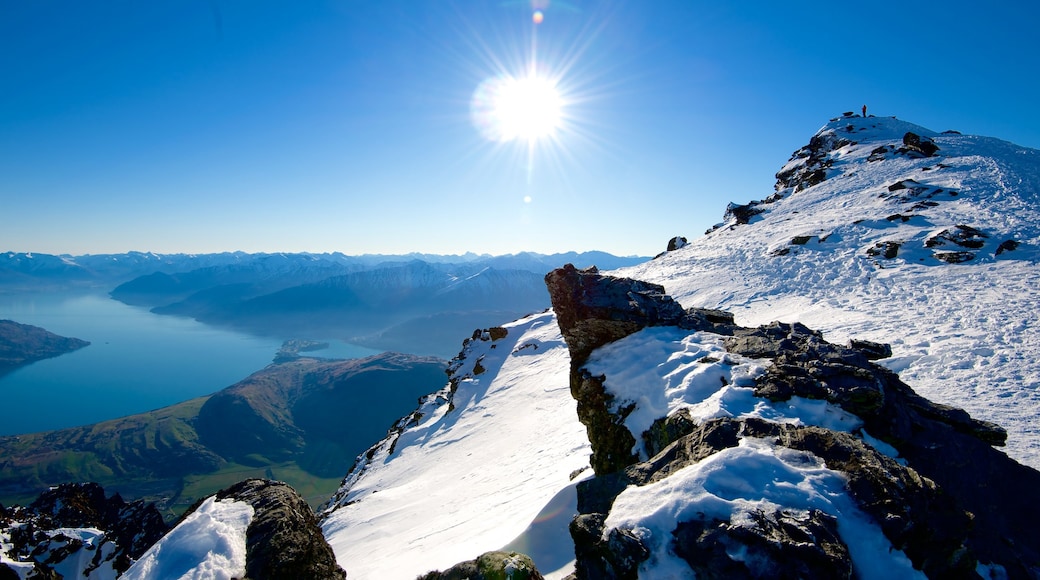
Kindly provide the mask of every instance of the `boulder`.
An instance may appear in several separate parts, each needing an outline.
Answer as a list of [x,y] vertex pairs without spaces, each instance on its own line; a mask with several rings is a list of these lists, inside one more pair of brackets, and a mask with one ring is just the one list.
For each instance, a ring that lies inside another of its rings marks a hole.
[[914,154],[924,157],[932,157],[939,149],[930,138],[920,136],[912,132],[906,132],[903,137],[903,148],[900,149],[900,152],[913,155]]
[[473,560],[460,563],[445,571],[432,571],[420,577],[419,580],[542,580],[543,576],[539,572],[529,556],[515,552],[494,551],[485,553]]
[[250,504],[254,510],[254,516],[246,531],[246,574],[244,579],[289,579],[308,578],[318,580],[334,580],[346,578],[346,574],[337,564],[334,553],[324,538],[314,513],[300,495],[289,485],[281,482],[259,479],[249,479],[216,493],[217,500],[232,499]]

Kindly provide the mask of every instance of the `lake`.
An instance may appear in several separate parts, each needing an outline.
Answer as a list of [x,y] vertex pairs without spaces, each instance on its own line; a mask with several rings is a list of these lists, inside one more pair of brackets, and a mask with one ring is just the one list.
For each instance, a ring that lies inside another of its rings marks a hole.
[[[27,294],[0,294],[0,319],[39,326],[57,334],[90,341],[92,345],[58,357],[37,362],[0,377],[0,435],[35,432],[83,425],[148,411],[219,391],[271,363],[283,340],[294,337],[259,337],[239,332],[211,327],[191,319],[153,314],[144,308],[129,306],[98,293],[35,293]],[[322,337],[295,337],[330,342],[330,349],[305,353],[308,357],[357,358],[381,352]]]

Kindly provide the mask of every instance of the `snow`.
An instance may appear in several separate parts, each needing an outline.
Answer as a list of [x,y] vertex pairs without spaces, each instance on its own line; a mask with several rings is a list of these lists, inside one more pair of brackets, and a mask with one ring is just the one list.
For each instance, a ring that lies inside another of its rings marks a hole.
[[[39,531],[31,558],[36,561],[46,563],[63,578],[89,580],[114,580],[119,575],[114,568],[112,559],[115,548],[111,541],[107,541],[105,532],[95,528],[56,528],[51,530]],[[7,552],[13,548],[10,536],[10,530],[23,525],[18,522],[11,522],[10,527],[0,534],[0,563],[5,564],[14,570],[24,580],[34,570],[32,561],[14,561]],[[98,564],[95,568],[92,562],[96,559]],[[42,540],[41,535],[47,538]]]
[[336,503],[323,515],[322,530],[350,579],[414,577],[434,569],[444,569],[515,542],[534,541],[525,531],[532,529],[566,539],[564,545],[537,545],[529,554],[541,571],[567,567],[574,554],[566,529],[576,510],[567,490],[573,486],[571,475],[587,467],[590,450],[584,426],[577,420],[576,404],[569,391],[569,354],[552,313],[542,313],[505,325],[509,335],[496,341],[471,341],[464,368],[455,372],[461,379],[450,412],[442,396],[429,398],[420,409],[423,418],[399,435],[395,443],[385,442],[367,463],[350,475]]
[[693,333],[674,327],[650,327],[593,351],[585,366],[593,376],[605,375],[604,389],[615,398],[616,409],[635,402],[637,407],[625,418],[625,424],[637,442],[634,450],[643,460],[650,459],[642,448],[641,436],[657,418],[672,415],[680,409],[688,410],[692,419],[698,423],[717,417],[745,418],[754,417],[798,425],[814,425],[841,431],[853,431],[863,425],[860,419],[827,402],[794,397],[790,401],[774,403],[754,396],[754,381],[771,361],[758,361],[726,352],[720,335],[703,332]]
[[[727,224],[681,248],[644,264],[610,272],[660,284],[684,307],[719,308],[733,312],[739,325],[754,326],[772,321],[799,322],[824,333],[825,339],[840,344],[853,337],[892,344],[893,357],[880,362],[896,372],[918,393],[934,401],[962,408],[975,417],[999,424],[1009,431],[1007,454],[1030,467],[1040,468],[1040,353],[1040,283],[1040,198],[1040,152],[991,138],[936,133],[894,118],[843,118],[822,128],[858,143],[835,150],[828,180],[798,192],[784,190],[781,201],[757,206],[765,212],[744,225]],[[978,228],[990,236],[972,261],[946,265],[932,256],[933,250],[961,250],[956,245],[929,249],[924,242],[936,232],[962,224]],[[936,157],[915,159],[891,154],[881,161],[866,161],[872,151],[881,146],[899,147],[905,131],[931,136],[940,149]],[[909,179],[928,187],[919,199],[902,202],[894,195],[909,195],[906,190],[890,192],[888,186]],[[895,259],[868,256],[867,249],[887,240],[902,243]],[[1021,243],[1017,250],[995,255],[1000,243],[1011,238]],[[790,243],[795,236],[814,236],[802,246]],[[786,256],[770,255],[777,249],[790,250]],[[935,205],[914,207],[921,200]]]
[[248,503],[232,500],[216,501],[213,495],[204,501],[197,510],[193,512],[144,554],[121,578],[128,580],[158,578],[192,580],[229,580],[243,577],[245,573],[246,557],[246,531],[253,517],[254,509]]
[[[679,523],[702,515],[737,522],[747,519],[749,510],[797,509],[819,509],[838,518],[839,533],[850,549],[850,555],[860,578],[885,578],[894,571],[898,577],[920,577],[903,554],[894,550],[877,525],[857,508],[845,491],[845,476],[828,469],[814,455],[777,446],[763,439],[743,438],[738,448],[726,449],[659,482],[640,487],[630,486],[616,500],[605,525],[604,538],[614,527],[630,530],[647,543],[653,553],[640,572],[655,577],[687,577],[690,568],[669,550],[671,533]],[[723,336],[706,332],[690,332],[674,327],[650,327],[596,349],[585,366],[594,376],[605,375],[604,387],[618,409],[636,403],[624,423],[637,441],[656,419],[686,409],[695,423],[718,417],[756,417],[780,423],[817,426],[849,433],[861,429],[861,419],[825,401],[795,397],[786,402],[775,403],[753,396],[753,383],[770,363],[724,352]],[[881,446],[892,455],[896,450],[870,437],[867,442]],[[634,448],[645,461],[648,457],[640,442]]]
[[[747,225],[728,225],[645,264],[609,272],[661,284],[682,305],[733,311],[738,324],[754,326],[775,320],[803,323],[836,344],[855,338],[891,343],[894,355],[883,362],[921,395],[1002,425],[1009,430],[1008,454],[1026,464],[1040,468],[1040,311],[1040,265],[1040,152],[994,139],[934,132],[897,119],[843,118],[821,129],[856,142],[831,152],[827,180],[799,191],[786,190]],[[568,389],[569,357],[551,312],[509,323],[506,339],[471,342],[450,412],[447,389],[422,401],[418,417],[372,450],[349,475],[322,517],[324,533],[350,579],[411,577],[505,547],[530,554],[545,576],[560,579],[573,568],[573,546],[566,528],[576,508],[574,484],[588,475],[589,444]],[[845,493],[845,478],[809,454],[779,447],[769,440],[745,438],[739,444],[648,486],[627,488],[616,500],[606,528],[631,528],[646,539],[654,553],[642,572],[655,578],[690,577],[690,569],[667,550],[677,520],[701,513],[742,523],[750,511],[784,505],[799,510],[818,509],[835,516],[860,578],[921,577]],[[798,399],[778,404],[753,397],[751,385],[770,363],[725,353],[719,335],[650,327],[593,352],[587,365],[621,404],[638,404],[625,423],[636,439],[656,418],[685,409],[699,422],[713,417],[753,417],[851,432],[890,457],[897,450],[863,432],[859,419],[826,402]],[[924,241],[961,223],[990,234],[971,262],[949,265],[933,258],[933,250]],[[941,149],[937,157],[916,159],[892,153],[908,130],[932,138]],[[921,185],[921,199],[900,200],[889,186],[909,178]],[[900,242],[899,255],[891,260],[866,254],[877,242]],[[1021,243],[1017,250],[997,256],[998,244],[1011,238]],[[880,146],[891,147],[883,162],[866,160]],[[978,570],[986,576],[1001,577],[1002,569],[982,563]]]
[[669,550],[671,535],[678,522],[693,520],[702,516],[730,521],[737,526],[747,520],[749,512],[759,510],[768,513],[778,509],[807,511],[814,508],[837,517],[838,532],[848,547],[857,577],[864,580],[898,578],[925,578],[922,573],[913,569],[909,559],[900,551],[894,550],[878,525],[858,508],[845,491],[845,477],[823,466],[821,461],[811,454],[777,446],[764,439],[744,438],[738,447],[726,449],[657,482],[639,487],[631,485],[616,498],[605,524],[604,538],[614,528],[630,530],[650,548],[651,556],[640,568],[640,576],[659,578],[686,578],[691,576],[689,567]]

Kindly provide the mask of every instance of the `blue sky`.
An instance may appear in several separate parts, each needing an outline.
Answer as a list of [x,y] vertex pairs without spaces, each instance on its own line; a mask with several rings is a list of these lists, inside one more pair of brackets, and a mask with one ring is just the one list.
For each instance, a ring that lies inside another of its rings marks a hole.
[[[365,253],[503,253],[602,250],[622,255],[658,253],[672,235],[698,236],[722,217],[726,202],[766,198],[772,191],[775,171],[828,119],[866,104],[872,114],[896,116],[937,131],[954,129],[1040,148],[1040,51],[1036,50],[1037,5],[1024,2],[901,2],[897,3],[755,2],[532,0],[479,1],[413,0],[275,2],[266,0],[98,1],[60,0],[0,0],[0,250],[58,253],[281,251]],[[488,78],[524,75],[533,59],[560,92],[563,119],[553,137],[530,141],[489,141],[470,118],[474,92]]]

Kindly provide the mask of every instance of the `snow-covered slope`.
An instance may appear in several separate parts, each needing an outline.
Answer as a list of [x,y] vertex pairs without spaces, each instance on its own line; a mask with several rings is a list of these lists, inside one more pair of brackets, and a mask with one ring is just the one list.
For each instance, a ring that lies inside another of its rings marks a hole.
[[[584,427],[578,422],[569,386],[569,356],[552,313],[540,313],[479,335],[469,341],[454,363],[451,386],[425,398],[417,411],[394,426],[391,436],[363,455],[323,514],[323,530],[348,578],[409,578],[434,569],[443,569],[511,543],[531,555],[541,570],[548,573],[573,561],[573,550],[565,531],[573,512],[573,481],[588,464],[589,446]],[[563,531],[563,543],[537,544],[546,535]],[[522,536],[530,526],[533,532],[530,543]]]
[[[891,118],[842,117],[827,124],[779,173],[778,189],[764,201],[729,208],[726,222],[705,235],[652,261],[611,274],[659,283],[682,305],[732,310],[739,325],[754,326],[775,320],[804,323],[837,344],[854,337],[891,344],[895,355],[882,362],[926,398],[966,409],[977,418],[998,423],[1009,430],[1007,453],[1024,464],[1040,467],[1040,391],[1040,335],[1036,333],[1040,239],[1040,152],[994,139],[935,132]],[[587,465],[590,448],[567,387],[570,358],[552,313],[546,313],[509,324],[506,338],[471,340],[455,370],[453,387],[424,400],[416,414],[396,424],[389,437],[360,459],[323,514],[323,530],[350,578],[406,577],[447,566],[503,546],[530,524],[532,533],[506,547],[527,551],[551,578],[569,572],[562,555],[573,547],[565,528],[574,510],[572,472]],[[747,416],[854,431],[858,420],[817,401],[777,407],[754,400],[735,374],[716,392],[720,372],[755,376],[755,363],[721,370],[699,363],[718,338],[695,344],[662,330],[647,330],[596,352],[589,363],[641,403],[638,409],[666,410],[673,405],[649,389],[644,397],[631,395],[650,380],[686,390],[707,416]],[[681,492],[649,486],[617,498],[623,508],[611,516],[610,527],[627,525],[708,483],[725,479],[732,496],[756,504],[766,501],[778,465],[827,491],[834,474],[776,450],[751,446],[726,452],[743,457],[706,477],[715,463],[688,472],[694,486]],[[867,525],[855,532],[846,514],[841,534],[858,536],[853,562],[861,575],[882,577],[903,556]],[[883,443],[873,440],[878,449],[896,454]],[[762,489],[745,496],[753,481]],[[939,150],[928,156],[930,139]],[[719,512],[736,508],[713,504]]]
[[[753,205],[751,211],[762,210],[743,225],[733,219],[686,246],[642,265],[616,271],[618,275],[659,283],[685,307],[719,308],[733,312],[739,325],[753,326],[776,320],[804,323],[838,344],[852,337],[891,343],[894,355],[882,362],[925,398],[966,409],[972,416],[997,423],[1009,431],[1006,453],[1023,463],[1040,469],[1040,309],[1040,264],[1040,152],[996,139],[933,131],[892,118],[837,118],[820,129],[813,141],[820,146],[814,155],[806,148],[796,154],[779,175],[823,169],[827,179],[800,189],[780,182],[772,202]],[[907,131],[932,139],[939,149],[933,156],[899,152]],[[952,264],[935,257],[960,252],[974,254],[968,261]],[[886,249],[897,254],[886,259]]]

